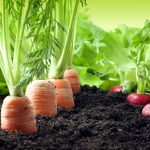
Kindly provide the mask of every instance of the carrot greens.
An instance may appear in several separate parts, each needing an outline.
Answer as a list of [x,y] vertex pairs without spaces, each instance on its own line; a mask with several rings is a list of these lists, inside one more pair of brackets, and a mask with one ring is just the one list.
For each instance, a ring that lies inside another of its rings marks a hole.
[[[71,60],[74,42],[75,36],[76,27],[76,23],[78,11],[80,0],[70,1],[72,0],[58,0],[56,4],[55,14],[54,16],[59,23],[60,24],[62,25],[62,28],[58,28],[58,26],[59,25],[55,24],[55,30],[53,34],[57,38],[60,43],[60,51],[59,49],[55,47],[54,51],[52,53],[50,70],[49,75],[50,78],[55,78],[55,79],[59,78],[63,78],[63,76],[64,72],[68,65],[69,64],[71,64]],[[86,1],[80,1],[83,3]]]
[[26,57],[29,52],[36,48],[34,44],[38,37],[42,31],[45,21],[46,18],[43,17],[47,16],[43,12],[43,10],[49,10],[45,8],[48,7],[51,2],[50,0],[15,0],[17,1],[9,0],[2,0],[0,3],[0,67],[1,69],[9,89],[10,95],[18,96],[22,96],[23,92],[22,88],[19,83],[24,77],[25,79],[24,75],[23,62],[25,62]]

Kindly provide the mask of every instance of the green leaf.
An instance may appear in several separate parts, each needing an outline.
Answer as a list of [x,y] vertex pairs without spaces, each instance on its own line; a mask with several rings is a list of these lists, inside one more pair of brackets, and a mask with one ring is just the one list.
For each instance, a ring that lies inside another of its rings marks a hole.
[[[136,80],[135,77],[135,73],[136,65],[134,60],[129,58],[130,54],[130,44],[131,40],[134,36],[139,30],[138,28],[132,28],[124,26],[121,26],[117,28],[112,31],[107,32],[91,23],[87,18],[82,20],[79,20],[78,24],[77,33],[76,48],[73,57],[73,64],[75,68],[79,71],[79,73],[81,80],[81,84],[92,84],[98,86],[98,84],[101,88],[106,89],[110,88],[113,85],[118,84],[122,84],[125,78],[129,78],[127,79],[130,80],[128,73],[132,69],[134,69],[134,74],[131,78],[131,80]],[[90,76],[90,79],[88,79],[84,80],[85,76]],[[82,69],[80,70],[79,68],[84,68],[84,72]]]
[[0,82],[0,95],[7,95],[9,93],[8,88],[6,83],[2,82]]

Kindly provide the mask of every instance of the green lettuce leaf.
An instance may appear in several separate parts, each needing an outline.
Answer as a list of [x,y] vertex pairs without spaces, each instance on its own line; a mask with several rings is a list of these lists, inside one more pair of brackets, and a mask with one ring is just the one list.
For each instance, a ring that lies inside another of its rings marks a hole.
[[[131,59],[130,58],[130,53],[129,49],[131,40],[134,36],[139,30],[138,28],[131,28],[124,25],[122,25],[112,31],[105,31],[95,25],[90,21],[86,18],[86,20],[84,19],[80,19],[78,23],[77,33],[76,46],[73,57],[73,67],[76,68],[79,73],[80,79],[82,85],[87,84],[91,86],[94,85],[101,88],[106,90],[112,86],[118,84],[123,84],[124,79],[125,80],[136,81],[136,77],[135,70],[136,66],[135,62]],[[102,74],[102,75],[106,75],[109,74],[109,78],[107,79],[102,79],[95,75],[90,74],[87,70],[90,69],[90,68]]]

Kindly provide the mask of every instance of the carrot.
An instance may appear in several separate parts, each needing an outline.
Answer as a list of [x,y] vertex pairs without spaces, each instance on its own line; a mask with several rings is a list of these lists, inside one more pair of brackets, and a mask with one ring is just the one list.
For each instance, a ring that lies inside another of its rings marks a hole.
[[24,97],[11,96],[7,96],[4,100],[2,105],[1,112],[1,128],[9,132],[19,131],[23,132],[27,134],[31,134],[36,132],[37,130],[35,117],[34,119],[34,115],[35,116],[33,108],[28,98],[24,96]]
[[54,86],[50,81],[42,80],[34,80],[36,81],[31,81],[33,82],[29,84],[26,89],[26,95],[31,101],[33,105],[34,111],[35,109],[35,114],[38,115],[46,115],[53,116],[57,114],[57,107],[55,95],[55,91]]
[[74,103],[73,94],[71,88],[71,87],[68,80],[64,79],[50,79],[51,83],[52,81],[53,83],[56,87],[56,96],[57,106],[66,108],[70,109],[74,107],[75,104]]
[[80,92],[81,89],[80,84],[79,77],[75,69],[67,69],[64,73],[64,78],[68,80],[71,86],[73,93],[75,94],[79,92]]

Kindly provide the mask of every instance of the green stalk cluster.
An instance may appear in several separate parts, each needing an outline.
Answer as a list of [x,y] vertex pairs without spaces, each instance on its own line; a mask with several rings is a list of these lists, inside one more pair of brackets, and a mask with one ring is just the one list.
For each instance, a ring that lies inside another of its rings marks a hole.
[[149,52],[148,46],[150,43],[150,21],[147,20],[145,23],[144,27],[140,30],[137,33],[133,38],[131,44],[131,49],[135,49],[130,53],[132,53],[132,57],[135,61],[136,67],[136,72],[137,88],[137,93],[139,93],[141,94],[146,92],[147,84],[149,81],[148,82],[147,78],[149,75],[149,58],[147,60],[146,56],[148,55],[148,50]]
[[[26,1],[25,6],[27,7],[23,7],[24,5],[24,1],[22,0],[20,2],[18,10],[17,9],[18,13],[17,20],[18,20],[16,24],[14,23],[15,19],[13,21],[11,14],[13,10],[9,10],[8,2],[4,0],[3,0],[1,4],[2,8],[1,12],[2,18],[2,29],[1,27],[2,32],[2,36],[3,38],[1,42],[0,56],[1,58],[0,66],[9,89],[10,95],[20,96],[24,93],[22,93],[22,88],[17,86],[17,85],[21,78],[21,64],[20,57],[22,49],[22,43],[24,36],[25,26],[31,5],[30,4],[30,0]],[[15,30],[17,30],[16,36],[15,37],[15,41],[12,37],[12,35],[15,31]],[[14,31],[12,28],[14,28],[11,26],[16,25],[16,27]],[[13,42],[15,44],[12,44],[12,40]]]
[[[27,53],[29,53],[35,51],[35,49],[39,50],[40,46],[36,44],[40,41],[42,41],[43,36],[41,35],[46,27],[48,26],[48,20],[51,25],[53,7],[53,3],[57,0],[15,0],[17,1],[9,0],[1,0],[0,5],[0,67],[8,87],[10,95],[17,96],[22,96],[23,94],[23,88],[20,84],[21,80],[25,79],[24,73],[22,68],[24,63],[26,62]],[[33,62],[30,66],[33,71]],[[42,45],[45,45],[44,41]],[[50,35],[50,33],[47,34]],[[39,41],[37,40],[40,39]]]
[[52,60],[50,70],[49,77],[52,78],[63,78],[63,75],[65,70],[68,66],[68,64],[71,65],[71,61],[73,48],[74,44],[76,28],[76,24],[78,9],[79,4],[80,0],[75,0],[75,2],[73,2],[70,0],[58,0],[56,7],[56,11],[55,14],[56,19],[62,26],[62,28],[59,28],[57,24],[55,25],[56,29],[54,32],[54,34],[60,43],[60,49],[56,48],[55,49],[53,52],[51,59]]
[[2,0],[0,3],[0,67],[9,89],[10,95],[19,96],[23,96],[23,91],[22,84],[25,82],[30,82],[34,78],[42,78],[44,77],[43,73],[46,74],[48,68],[50,67],[50,78],[63,78],[63,74],[66,68],[71,65],[72,53],[74,46],[76,30],[76,26],[78,10],[79,4],[81,0],[22,0]]
[[147,75],[145,73],[145,69],[142,65],[141,62],[143,62],[144,63],[142,59],[142,55],[146,54],[144,53],[145,49],[144,51],[144,46],[142,45],[140,45],[138,51],[137,55],[136,64],[137,68],[136,66],[136,70],[137,84],[138,82],[137,88],[137,92],[140,93],[144,93],[145,91],[146,80],[141,76],[139,75],[145,75],[143,76]]

